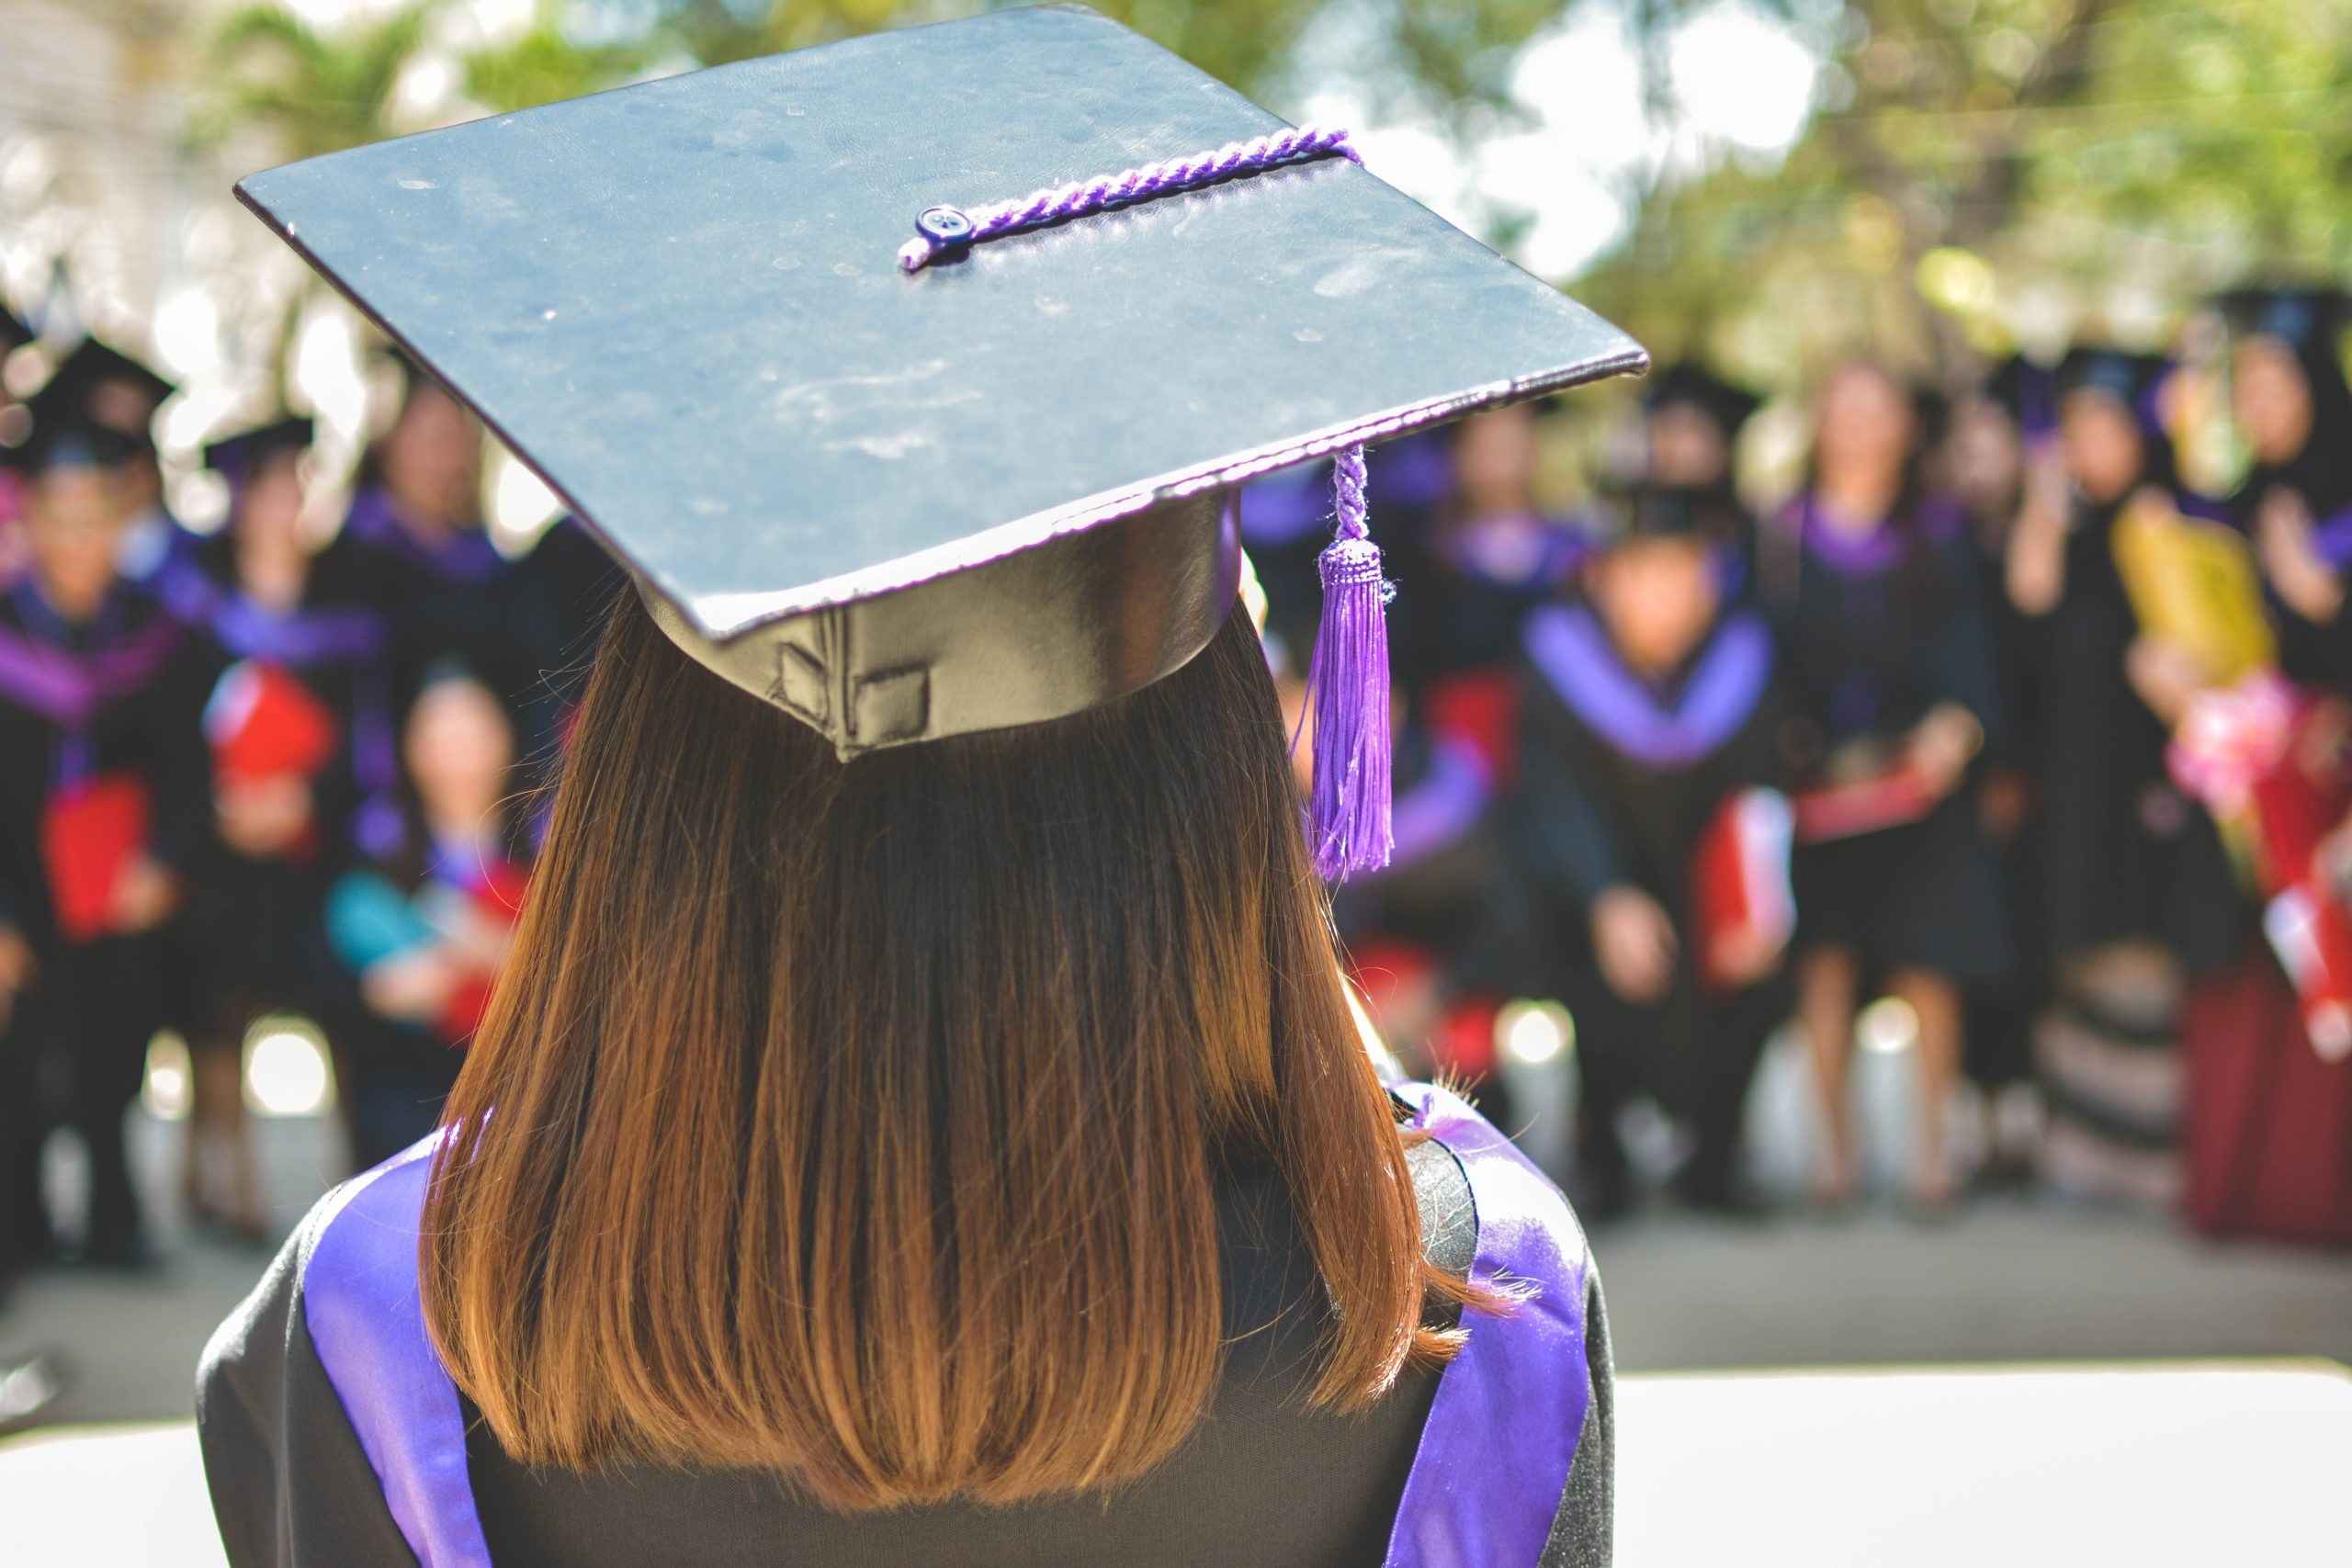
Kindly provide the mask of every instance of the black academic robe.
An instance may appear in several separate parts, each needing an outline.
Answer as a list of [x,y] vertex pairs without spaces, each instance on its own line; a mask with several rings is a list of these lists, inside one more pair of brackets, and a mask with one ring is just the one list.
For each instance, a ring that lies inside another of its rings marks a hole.
[[[2344,541],[2352,531],[2352,429],[2318,428],[2297,457],[2280,464],[2256,464],[2225,505],[2232,524],[2257,540],[2259,512],[2273,491],[2287,490],[2300,497],[2312,517],[2324,556],[2334,557],[2340,573],[2346,569]],[[2283,671],[2295,680],[2352,695],[2352,604],[2341,609],[2328,622],[2309,621],[2272,596],[2270,604]]]
[[[1822,756],[1859,741],[1894,742],[1939,704],[1955,703],[1977,717],[1995,753],[2009,743],[1979,581],[1956,511],[1931,501],[1856,541],[1815,523],[1808,501],[1802,500],[1765,526],[1759,543],[1758,586],[1777,635],[1794,716]],[[1920,821],[1798,849],[1794,867],[1801,943],[1845,948],[1873,967],[1913,966],[1946,975],[1968,988],[2008,984],[2016,970],[2000,873],[1968,790],[1962,787]]]
[[[92,1190],[87,1246],[93,1257],[130,1257],[139,1230],[123,1148],[122,1115],[140,1086],[147,1041],[164,1018],[164,931],[75,938],[60,927],[42,826],[55,801],[85,781],[133,780],[146,792],[149,824],[145,851],[187,881],[209,829],[210,784],[200,725],[209,660],[158,602],[129,585],[117,585],[87,625],[74,626],[56,615],[28,578],[0,595],[0,633],[14,676],[0,683],[0,910],[35,946],[41,968],[35,988],[18,1001],[6,1050],[21,1067],[49,1053],[67,1084],[64,1115],[91,1150]],[[22,1200],[28,1169],[36,1167],[42,1118],[23,1092],[38,1072],[21,1077],[2,1181]],[[66,716],[40,672],[48,668],[73,682],[103,667],[99,698]]]
[[315,829],[308,841],[282,854],[252,858],[209,835],[191,894],[187,924],[199,963],[207,1024],[232,1032],[263,1004],[296,1007],[343,1018],[352,1001],[324,942],[322,904],[334,868],[357,852],[355,838],[398,825],[398,773],[392,628],[375,599],[365,547],[340,536],[313,558],[300,604],[283,612],[265,609],[244,597],[237,583],[232,541],[219,535],[200,546],[175,602],[224,669],[247,660],[291,676],[333,716],[339,731],[335,752],[311,784]]
[[[759,1565],[924,1562],[944,1568],[1173,1567],[1246,1562],[1256,1568],[1354,1568],[1381,1562],[1442,1383],[1435,1374],[1408,1374],[1387,1399],[1359,1417],[1313,1414],[1304,1407],[1325,1310],[1320,1286],[1278,1179],[1262,1168],[1233,1171],[1219,1190],[1222,1280],[1232,1347],[1211,1415],[1171,1459],[1120,1492],[997,1508],[957,1504],[841,1517],[799,1500],[773,1475],[625,1463],[591,1474],[532,1472],[508,1459],[467,1407],[461,1476],[489,1559],[502,1568],[592,1568],[655,1562]],[[198,1423],[215,1508],[232,1568],[368,1568],[416,1562],[321,1354],[306,1282],[335,1213],[332,1199],[293,1237],[254,1293],[214,1336],[198,1379]],[[1611,1561],[1614,1387],[1599,1286],[1587,1269],[1581,1320],[1590,1384],[1564,1489],[1543,1506],[1550,1522],[1543,1568],[1595,1568]],[[1462,1165],[1434,1143],[1413,1153],[1430,1256],[1455,1270],[1481,1255],[1481,1220]],[[1496,1443],[1528,1442],[1527,1434],[1496,1431]]]
[[[1590,1174],[1605,1184],[1623,1179],[1623,1156],[1615,1138],[1616,1111],[1642,1091],[1690,1123],[1699,1145],[1686,1181],[1701,1196],[1725,1196],[1736,1169],[1742,1107],[1765,1040],[1787,1010],[1777,976],[1724,994],[1702,985],[1695,923],[1696,857],[1712,819],[1732,795],[1779,782],[1777,731],[1784,714],[1771,640],[1760,616],[1747,608],[1731,611],[1668,681],[1654,683],[1624,665],[1593,611],[1581,605],[1547,608],[1530,622],[1518,800],[1521,871],[1541,910],[1553,984],[1576,1016],[1582,1080],[1580,1154]],[[1633,886],[1655,899],[1672,919],[1680,946],[1667,993],[1654,1003],[1628,1001],[1606,983],[1594,954],[1589,920],[1595,899],[1613,886]]]
[[2170,734],[2132,687],[2124,665],[2138,626],[2113,554],[2113,527],[2123,507],[2079,501],[2066,543],[2064,591],[2055,607],[2037,619],[2036,704],[2018,745],[2039,784],[2031,886],[2043,963],[2052,965],[2105,944],[2133,940],[2160,942],[2196,967],[2223,964],[2236,952],[2244,915],[2217,831],[2204,810],[2171,783],[2165,758]]
[[456,658],[486,681],[518,716],[518,755],[535,760],[551,754],[590,652],[589,636],[620,580],[601,548],[568,518],[552,526],[527,557],[511,561],[477,528],[429,539],[405,526],[381,489],[367,486],[356,494],[343,531],[365,560],[377,602],[393,624],[399,690],[412,695],[435,660]]

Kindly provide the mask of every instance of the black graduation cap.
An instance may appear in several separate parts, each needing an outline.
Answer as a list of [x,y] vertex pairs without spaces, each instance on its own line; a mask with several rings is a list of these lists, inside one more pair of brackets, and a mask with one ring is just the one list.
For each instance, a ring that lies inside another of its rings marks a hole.
[[1760,406],[1762,400],[1752,392],[1718,377],[1693,361],[1681,361],[1655,372],[1644,383],[1644,406],[1653,412],[1665,405],[1679,403],[1695,407],[1717,423],[1727,437],[1734,436]]
[[2259,287],[2238,289],[2222,296],[2219,302],[2233,333],[2240,337],[2267,336],[2279,340],[2300,355],[2336,358],[2338,342],[2352,318],[2352,298],[2333,287]]
[[1596,509],[1595,547],[1601,549],[1640,539],[1695,539],[1704,544],[1736,544],[1741,531],[1741,521],[1735,501],[1720,487],[1639,483],[1603,500]]
[[1359,445],[1645,365],[1634,342],[1358,166],[1339,135],[1293,131],[1275,117],[1125,28],[1079,6],[1006,11],[735,63],[332,155],[247,177],[239,196],[505,440],[634,571],[656,620],[704,663],[821,729],[842,753],[1062,716],[1136,690],[1192,659],[1233,604],[1238,561],[1230,496],[1241,479],[1315,457]]
[[2055,388],[2060,398],[2080,391],[2099,393],[2111,398],[2144,422],[2154,422],[2153,399],[2173,366],[2162,355],[2135,353],[2107,346],[2082,344],[2069,350],[2055,372]]
[[[177,389],[175,385],[140,360],[94,336],[85,339],[64,357],[43,388],[41,395],[72,401],[86,417],[133,438],[141,450],[153,449],[152,421],[156,408]],[[102,395],[115,386],[128,393],[128,401]]]
[[287,415],[207,444],[203,455],[206,467],[220,474],[233,489],[243,486],[265,464],[285,454],[298,455],[309,448],[314,439],[314,420],[306,416]]
[[23,407],[28,422],[26,435],[17,446],[0,449],[0,464],[27,474],[74,467],[121,468],[147,449],[147,434],[127,431],[92,416],[82,395],[83,389],[54,375]]

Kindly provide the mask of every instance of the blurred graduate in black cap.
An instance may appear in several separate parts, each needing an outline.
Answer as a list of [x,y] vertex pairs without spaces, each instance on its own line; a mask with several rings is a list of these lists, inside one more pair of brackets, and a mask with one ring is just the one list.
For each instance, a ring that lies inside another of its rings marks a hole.
[[1790,729],[1797,781],[1798,1009],[1815,1055],[1826,1134],[1817,1193],[1833,1205],[1850,1199],[1857,1184],[1845,1089],[1856,1008],[1865,982],[1882,979],[1917,1015],[1923,1095],[1909,1198],[1926,1211],[1942,1207],[1954,1190],[1944,1138],[1946,1099],[1961,1063],[1962,989],[2006,985],[2013,961],[1999,873],[1967,791],[1972,765],[2004,720],[1974,557],[1957,508],[1925,484],[1922,419],[1911,390],[1883,367],[1855,361],[1835,371],[1817,394],[1813,468],[1806,489],[1760,531],[1757,570],[1759,592],[1774,623],[1798,723]]
[[2147,648],[2118,564],[2118,524],[2133,505],[2174,511],[2182,498],[2159,400],[2172,367],[2162,357],[2086,344],[2069,353],[2055,375],[2060,445],[2036,457],[2007,553],[2007,596],[2036,638],[2030,729],[2018,738],[2038,785],[2031,893],[2039,959],[2053,984],[2052,1007],[2038,1032],[2053,1124],[2048,1152],[2053,1179],[2067,1189],[2166,1199],[2177,1184],[2172,1158],[2177,1103],[2134,1089],[2170,1077],[2186,974],[2232,958],[2243,931],[2243,914],[2213,823],[2171,780],[2165,754],[2177,707],[2151,671],[2165,650]]
[[1498,779],[1506,779],[1517,755],[1518,648],[1521,626],[1529,612],[1555,597],[1572,579],[1588,544],[1574,519],[1544,513],[1536,500],[1544,406],[1526,402],[1468,416],[1453,432],[1453,488],[1436,517],[1424,570],[1411,577],[1409,559],[1398,567],[1399,581],[1418,582],[1415,602],[1399,621],[1420,629],[1406,635],[1421,639],[1421,693],[1429,724],[1477,745]]
[[[199,721],[204,693],[200,675],[187,658],[187,631],[155,598],[120,577],[121,533],[141,502],[137,435],[93,417],[72,383],[45,389],[31,400],[31,434],[10,458],[25,476],[30,571],[0,599],[0,891],[12,927],[17,1030],[62,1056],[70,1089],[65,1117],[89,1150],[91,1190],[84,1257],[114,1264],[141,1261],[146,1250],[124,1153],[123,1117],[141,1085],[147,1040],[164,1017],[159,946],[209,829],[209,781]],[[20,1168],[39,1159],[39,1125],[28,1141],[8,1140],[7,1158]],[[23,946],[28,946],[34,973],[24,986]]]
[[121,437],[126,452],[122,479],[130,510],[120,536],[119,570],[125,580],[169,604],[189,566],[197,540],[166,508],[153,428],[161,406],[177,391],[175,385],[141,360],[93,336],[66,355],[43,389],[43,395],[75,406],[83,417]]
[[2352,388],[2347,385],[2342,357],[2345,333],[2352,313],[2346,296],[2332,288],[2239,290],[2222,300],[2233,340],[2231,385],[2234,417],[2254,463],[2228,504],[2231,518],[2256,541],[2269,588],[2280,605],[2281,660],[2289,675],[2352,692],[2352,618],[2343,615],[2346,572],[2352,568]]
[[198,546],[175,606],[204,637],[217,672],[204,717],[214,777],[214,837],[191,887],[188,927],[197,955],[200,1004],[189,1040],[195,1074],[186,1172],[193,1214],[244,1237],[259,1237],[266,1221],[242,1114],[240,1047],[248,1024],[262,1012],[284,1008],[320,1020],[340,1047],[349,997],[327,954],[322,912],[327,878],[356,838],[399,831],[389,621],[374,601],[362,545],[341,535],[321,547],[308,509],[312,423],[285,416],[210,444],[205,460],[230,490],[226,523]]
[[1999,860],[2020,964],[2007,986],[1973,987],[1966,993],[1963,1070],[1986,1095],[1985,1158],[1977,1179],[1986,1185],[2024,1186],[2035,1174],[2040,1122],[2032,1084],[2031,1032],[2043,981],[2031,932],[2035,917],[2030,838],[2035,783],[2030,737],[2038,731],[2039,632],[2012,604],[2007,590],[2007,560],[2030,463],[2046,460],[2057,439],[2055,395],[2050,368],[2019,353],[2001,362],[1952,400],[1929,466],[1932,484],[1957,504],[1972,547],[2001,698],[2010,721],[2003,733],[1990,738],[1974,782],[1974,800],[1986,839]]
[[484,431],[473,413],[404,355],[389,355],[400,371],[401,393],[395,416],[367,454],[343,530],[373,563],[368,572],[393,626],[401,700],[414,694],[426,668],[441,657],[458,656],[521,715],[526,755],[540,756],[559,737],[568,694],[561,671],[582,655],[584,635],[620,581],[602,555],[568,517],[549,526],[522,560],[510,559],[489,535],[483,510]]
[[1760,399],[1690,361],[1681,361],[1654,372],[1643,384],[1648,482],[1657,486],[1734,494],[1739,434],[1762,403]]
[[[1456,1096],[1390,1077],[1353,1017],[1329,929],[1324,881],[1375,872],[1393,847],[1385,569],[1363,505],[1365,442],[1641,365],[1631,340],[1352,164],[1344,131],[1289,127],[1134,33],[1082,7],[1056,6],[876,35],[364,148],[247,178],[240,194],[525,453],[633,570],[604,631],[530,895],[437,1135],[323,1201],[206,1352],[198,1423],[224,1545],[236,1566],[461,1562],[633,1563],[673,1557],[1019,1563],[1595,1562],[1609,1557],[1612,1387],[1591,1253],[1561,1194]],[[1315,767],[1303,812],[1266,652],[1240,603],[1236,487],[1272,466],[1334,457],[1337,479],[1311,674]],[[598,171],[593,192],[550,174],[549,156]]]
[[1584,569],[1585,602],[1538,609],[1525,627],[1530,686],[1515,820],[1521,874],[1540,902],[1550,986],[1577,1018],[1581,1090],[1577,1145],[1587,1211],[1600,1217],[1622,1212],[1632,1194],[1617,1116],[1636,1095],[1649,1094],[1690,1129],[1694,1146],[1675,1184],[1687,1201],[1723,1213],[1755,1207],[1740,1173],[1740,1130],[1748,1085],[1767,1036],[1788,1011],[1777,980],[1793,915],[1788,884],[1788,805],[1771,787],[1782,773],[1776,739],[1782,715],[1771,636],[1756,610],[1727,605],[1724,589],[1743,523],[1718,486],[1701,488],[1643,487],[1621,505],[1622,528]]
[[400,719],[396,834],[353,846],[325,894],[323,934],[347,983],[356,988],[362,1015],[346,1020],[347,1116],[362,1167],[386,1159],[431,1130],[464,1061],[464,1049],[481,1020],[492,980],[505,956],[528,883],[531,827],[521,777],[516,720],[505,699],[458,657],[434,660]]

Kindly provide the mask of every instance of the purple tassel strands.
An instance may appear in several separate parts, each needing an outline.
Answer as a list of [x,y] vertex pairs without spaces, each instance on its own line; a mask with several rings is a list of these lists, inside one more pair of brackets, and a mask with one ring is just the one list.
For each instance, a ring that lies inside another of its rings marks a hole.
[[1394,589],[1383,577],[1381,551],[1367,535],[1364,449],[1360,446],[1342,449],[1336,457],[1337,529],[1334,540],[1318,559],[1325,600],[1308,678],[1315,728],[1309,824],[1310,848],[1317,873],[1328,881],[1343,881],[1350,873],[1377,870],[1387,865],[1393,850],[1390,682],[1385,609]]
[[[1319,561],[1325,603],[1309,674],[1310,700],[1316,727],[1308,830],[1314,867],[1327,882],[1386,866],[1393,852],[1390,684],[1385,612],[1394,588],[1383,578],[1381,552],[1367,536],[1364,449],[1357,445],[1337,454],[1337,531]],[[1280,165],[1335,155],[1362,164],[1345,129],[1309,125],[1036,192],[1024,198],[967,209],[943,204],[926,209],[916,218],[916,237],[899,253],[900,265],[909,275],[985,241]]]
[[901,269],[912,274],[951,252],[1007,234],[1098,211],[1113,206],[1197,187],[1227,177],[1325,156],[1341,156],[1362,164],[1344,129],[1311,126],[1292,128],[1191,156],[1174,158],[1034,193],[1025,198],[967,209],[944,205],[926,209],[916,220],[917,237],[899,252]]

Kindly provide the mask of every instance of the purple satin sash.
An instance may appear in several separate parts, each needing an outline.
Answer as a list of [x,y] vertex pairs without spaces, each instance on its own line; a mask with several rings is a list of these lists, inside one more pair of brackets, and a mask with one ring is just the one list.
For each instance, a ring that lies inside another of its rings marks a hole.
[[[1586,1252],[1581,1232],[1559,1190],[1504,1137],[1454,1095],[1424,1084],[1392,1086],[1414,1111],[1414,1124],[1453,1151],[1466,1175],[1478,1222],[1473,1280],[1523,1289],[1527,1298],[1503,1315],[1467,1314],[1468,1341],[1442,1377],[1393,1527],[1384,1568],[1533,1568],[1566,1490],[1592,1386],[1585,1352]],[[486,1568],[491,1560],[469,1482],[460,1397],[425,1333],[418,1285],[419,1221],[438,1134],[341,1188],[329,1199],[303,1273],[304,1316],[317,1354],[420,1568]]]
[[1523,639],[1531,661],[1573,713],[1621,752],[1654,768],[1688,766],[1724,746],[1748,720],[1768,687],[1776,659],[1770,637],[1760,617],[1751,611],[1736,611],[1720,625],[1670,704],[1626,667],[1591,612],[1580,606],[1547,606],[1530,615]]
[[2322,560],[2337,572],[2342,573],[2352,568],[2352,508],[2347,508],[2316,522],[2313,528],[2315,548]]
[[1414,1123],[1454,1154],[1468,1179],[1478,1224],[1473,1282],[1526,1287],[1527,1297],[1501,1316],[1466,1312],[1467,1341],[1441,1379],[1392,1530],[1384,1568],[1532,1568],[1539,1561],[1567,1484],[1592,1388],[1585,1345],[1587,1249],[1566,1200],[1525,1156],[1459,1098],[1430,1085],[1393,1086],[1415,1111]]
[[438,1133],[345,1185],[333,1196],[302,1274],[304,1314],[311,1342],[381,1488],[395,1523],[423,1568],[489,1568],[491,1558],[470,1488],[459,1394],[425,1333],[418,1283],[419,1220]]
[[484,533],[458,530],[437,543],[428,542],[401,523],[382,490],[370,487],[355,496],[343,531],[365,542],[397,554],[448,581],[471,584],[482,583],[503,572],[509,564]]
[[[1877,577],[1904,558],[1908,543],[1905,531],[1883,518],[1868,534],[1856,534],[1832,526],[1819,510],[1817,499],[1808,492],[1789,504],[1775,519],[1775,525],[1800,542],[1806,552],[1842,578]],[[1951,538],[1965,525],[1958,508],[1940,498],[1930,498],[1919,507],[1916,534],[1924,542],[1939,542]]]
[[156,615],[115,644],[84,652],[56,647],[10,628],[0,627],[0,695],[70,731],[85,728],[108,704],[140,690],[152,682],[179,647],[183,628],[167,615]]
[[1457,738],[1441,735],[1432,739],[1429,770],[1418,783],[1396,795],[1392,807],[1393,848],[1389,870],[1410,865],[1456,843],[1476,825],[1492,796],[1492,777],[1484,757],[1476,746]]
[[274,613],[256,605],[242,594],[222,593],[212,603],[205,622],[224,649],[237,657],[257,659],[294,669],[358,660],[381,654],[389,645],[389,627],[379,612],[362,606],[326,606]]

